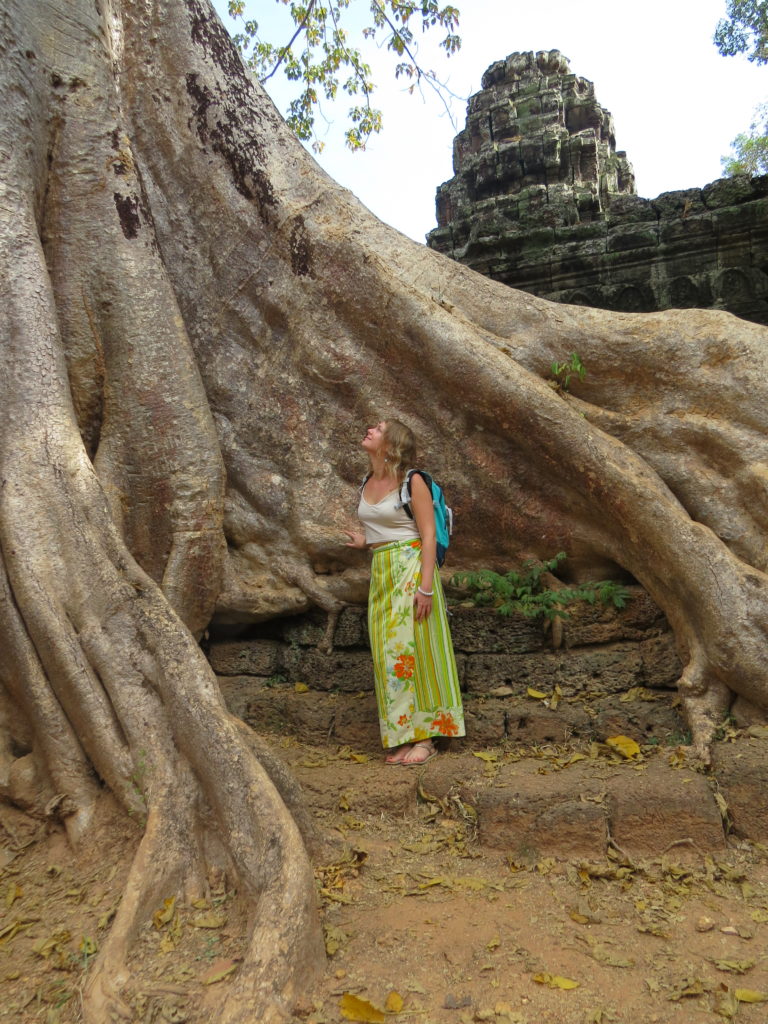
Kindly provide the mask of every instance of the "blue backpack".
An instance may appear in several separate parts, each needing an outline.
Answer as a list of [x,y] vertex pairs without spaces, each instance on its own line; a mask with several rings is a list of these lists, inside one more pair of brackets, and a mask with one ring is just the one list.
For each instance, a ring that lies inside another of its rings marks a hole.
[[416,473],[421,476],[431,492],[435,518],[437,555],[437,563],[439,567],[443,565],[453,530],[453,513],[451,508],[447,506],[442,488],[428,473],[420,470],[411,469],[406,474],[401,487],[399,506],[404,508],[409,518],[414,519],[411,507],[411,478]]

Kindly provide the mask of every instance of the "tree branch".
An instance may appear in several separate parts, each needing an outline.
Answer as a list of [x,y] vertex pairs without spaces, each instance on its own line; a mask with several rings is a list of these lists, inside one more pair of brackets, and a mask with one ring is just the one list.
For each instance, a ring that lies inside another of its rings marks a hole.
[[310,15],[315,5],[316,0],[310,0],[303,18],[292,37],[286,46],[281,48],[280,55],[276,63],[270,72],[259,81],[264,85],[278,70],[286,56],[290,51],[293,44],[298,37],[305,29]]

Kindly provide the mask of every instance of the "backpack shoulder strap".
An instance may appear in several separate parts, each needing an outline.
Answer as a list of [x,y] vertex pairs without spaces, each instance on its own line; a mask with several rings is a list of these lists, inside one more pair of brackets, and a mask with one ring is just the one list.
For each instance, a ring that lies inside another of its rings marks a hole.
[[403,508],[410,519],[414,518],[411,506],[411,480],[415,474],[419,475],[424,481],[432,495],[432,479],[430,475],[424,471],[419,469],[409,469],[406,473],[400,490],[399,507]]
[[418,469],[409,470],[408,476],[409,486],[410,489],[410,480],[414,474],[419,475],[424,481],[431,493],[432,489],[433,478],[425,471]]

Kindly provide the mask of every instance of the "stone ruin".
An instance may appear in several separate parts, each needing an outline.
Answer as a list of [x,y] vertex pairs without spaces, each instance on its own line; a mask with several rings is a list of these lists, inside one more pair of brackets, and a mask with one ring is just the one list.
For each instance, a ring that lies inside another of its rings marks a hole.
[[[678,707],[676,684],[682,668],[665,617],[640,586],[629,587],[630,599],[622,610],[582,602],[570,607],[561,643],[543,623],[518,614],[505,618],[492,609],[469,607],[448,587],[452,634],[471,745],[494,745],[507,741],[518,743],[563,743],[571,738],[587,741],[624,733],[640,743],[674,744],[686,741],[686,727]],[[262,732],[315,737],[315,741],[349,745],[372,752],[381,750],[365,607],[346,607],[334,629],[332,650],[325,649],[327,618],[319,609],[299,616],[234,627],[231,637],[223,627],[208,637],[205,649],[231,711]]]
[[613,118],[596,100],[593,83],[572,73],[566,58],[557,50],[513,54],[489,67],[482,79],[482,90],[469,100],[466,126],[454,140],[454,178],[438,187],[436,201],[438,227],[427,236],[428,246],[492,278],[550,300],[628,312],[643,312],[686,307],[723,309],[755,322],[768,324],[768,176],[723,178],[704,187],[664,193],[652,200],[637,196],[632,168],[624,152],[616,151]]

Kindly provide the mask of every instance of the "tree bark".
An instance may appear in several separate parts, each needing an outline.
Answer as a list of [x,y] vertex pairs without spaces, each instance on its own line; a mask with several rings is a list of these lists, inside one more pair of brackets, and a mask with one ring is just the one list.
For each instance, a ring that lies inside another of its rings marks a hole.
[[[270,101],[246,72],[207,0],[7,0],[0,22],[0,236],[4,417],[0,441],[0,687],[0,791],[11,797],[18,750],[37,766],[42,804],[52,797],[75,843],[86,833],[103,786],[146,825],[125,897],[86,993],[86,1018],[100,1024],[119,1003],[132,935],[168,891],[199,882],[214,847],[254,908],[249,957],[231,988],[222,1021],[282,1020],[323,957],[307,846],[311,830],[295,789],[269,751],[228,714],[196,640],[214,615],[256,620],[319,606],[331,612],[361,596],[365,571],[343,536],[361,473],[359,445],[366,424],[395,413],[411,424],[460,511],[456,556],[461,566],[504,565],[519,555],[568,551],[575,573],[627,571],[647,588],[672,623],[685,667],[679,689],[701,756],[735,694],[757,715],[766,710],[768,402],[765,329],[717,313],[689,311],[639,316],[551,305],[478,276],[385,227],[323,173],[287,130]],[[588,379],[564,397],[546,383],[550,364],[573,350],[587,365]]]

